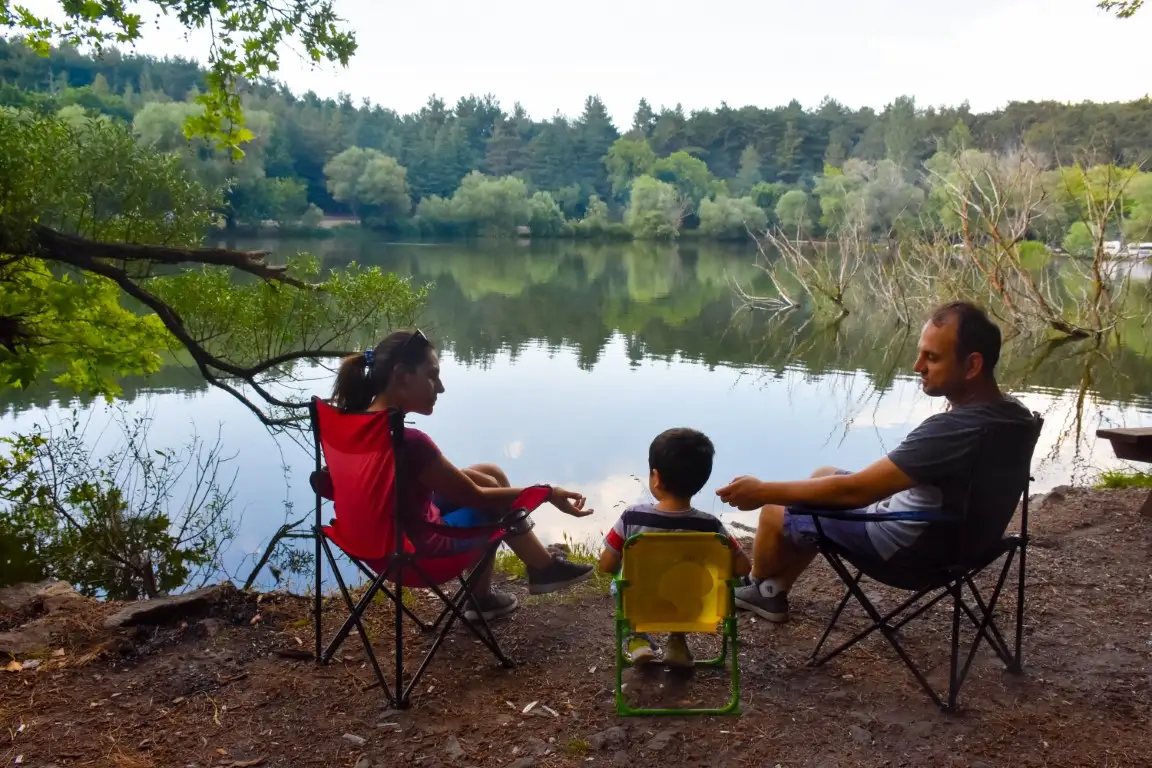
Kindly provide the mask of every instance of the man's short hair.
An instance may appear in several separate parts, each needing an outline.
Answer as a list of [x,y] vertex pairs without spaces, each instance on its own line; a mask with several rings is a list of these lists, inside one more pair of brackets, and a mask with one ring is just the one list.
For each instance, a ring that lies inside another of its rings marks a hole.
[[686,499],[695,495],[703,488],[711,474],[715,449],[710,439],[699,431],[687,428],[675,428],[664,431],[653,440],[649,450],[649,468],[659,473],[661,483],[668,492],[678,497]]
[[1000,356],[1002,339],[999,327],[992,322],[984,310],[973,303],[957,300],[934,309],[929,320],[938,327],[950,321],[955,321],[957,326],[957,357],[961,362],[973,353],[979,353],[983,360],[983,373],[991,378]]

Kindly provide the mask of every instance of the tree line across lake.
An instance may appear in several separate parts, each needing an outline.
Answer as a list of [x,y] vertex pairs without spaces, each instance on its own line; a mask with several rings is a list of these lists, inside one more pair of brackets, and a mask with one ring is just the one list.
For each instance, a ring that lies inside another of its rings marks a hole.
[[[434,96],[419,112],[404,114],[344,95],[335,100],[294,94],[282,83],[250,83],[244,97],[249,142],[239,160],[199,139],[185,139],[184,124],[202,108],[192,100],[204,86],[204,72],[193,60],[127,55],[111,49],[98,59],[64,46],[41,58],[17,40],[0,40],[0,106],[53,114],[78,127],[93,117],[124,123],[143,144],[180,154],[192,175],[208,187],[225,189],[219,217],[230,225],[316,226],[325,215],[360,217],[366,225],[410,235],[507,235],[527,226],[534,236],[673,238],[689,232],[720,239],[745,239],[748,231],[776,225],[805,236],[831,235],[845,224],[845,210],[858,210],[851,224],[877,234],[937,225],[942,212],[933,210],[932,161],[937,154],[977,150],[998,156],[1027,149],[1053,167],[1070,164],[1131,166],[1144,161],[1152,144],[1152,99],[1117,104],[1016,102],[993,112],[976,114],[966,106],[920,108],[911,97],[898,97],[883,110],[851,109],[829,98],[811,110],[794,101],[782,107],[727,106],[687,113],[679,106],[655,108],[642,99],[629,126],[616,126],[600,98],[590,95],[580,116],[535,120],[518,104],[506,111],[492,96],[460,98],[453,106]],[[1116,227],[1128,239],[1145,239],[1152,216],[1152,184],[1139,176],[1130,177],[1132,196]],[[1037,237],[1076,247],[1091,239],[1083,224],[1058,215]]]

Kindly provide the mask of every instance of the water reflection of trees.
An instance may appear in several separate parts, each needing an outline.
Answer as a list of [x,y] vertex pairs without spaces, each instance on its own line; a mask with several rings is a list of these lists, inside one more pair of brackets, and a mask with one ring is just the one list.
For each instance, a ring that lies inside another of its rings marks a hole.
[[[435,283],[421,325],[438,337],[466,364],[489,365],[500,352],[516,357],[529,345],[573,350],[584,370],[597,363],[614,336],[621,335],[630,360],[683,358],[710,366],[755,367],[776,376],[797,369],[814,378],[842,372],[860,372],[879,394],[890,389],[897,377],[910,373],[918,329],[898,326],[881,301],[857,302],[850,314],[833,323],[798,311],[778,313],[742,310],[731,289],[733,282],[755,290],[771,290],[771,281],[756,265],[755,249],[707,244],[594,244],[579,242],[517,242],[387,245],[372,238],[339,238],[242,244],[246,247],[273,246],[283,254],[311,248],[330,265],[353,261],[384,266]],[[1101,348],[1089,342],[1050,343],[1036,337],[1018,336],[1007,342],[999,374],[1008,388],[1081,393],[1082,402],[1145,403],[1152,388],[1152,354],[1143,325],[1121,328],[1123,343]],[[190,390],[203,385],[179,366],[168,366],[148,380],[127,379],[124,397],[132,400],[141,390]],[[53,405],[58,394],[45,390],[0,393],[0,407],[20,409]],[[1148,300],[1146,284],[1133,294]]]
[[[798,368],[814,376],[850,371],[862,371],[876,390],[886,391],[897,377],[910,373],[918,329],[899,326],[881,302],[859,303],[852,313],[832,323],[798,311],[779,313],[741,310],[730,289],[733,277],[745,285],[764,285],[766,278],[755,266],[753,250],[688,244],[676,246],[645,244],[599,246],[576,243],[484,246],[392,247],[379,254],[385,265],[435,281],[426,316],[460,361],[486,365],[501,351],[517,356],[525,345],[574,348],[583,368],[596,363],[614,334],[623,335],[630,358],[687,359],[713,366],[757,366],[776,373]],[[1113,345],[1107,349],[1085,342],[1053,343],[1035,336],[1017,335],[1006,342],[999,375],[1008,388],[1080,391],[1117,403],[1147,402],[1146,393],[1152,392],[1152,361],[1143,344]]]

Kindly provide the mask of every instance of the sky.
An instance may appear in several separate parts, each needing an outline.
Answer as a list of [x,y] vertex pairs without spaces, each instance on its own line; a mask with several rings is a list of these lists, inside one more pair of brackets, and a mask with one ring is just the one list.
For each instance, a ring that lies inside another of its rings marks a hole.
[[[881,109],[899,95],[912,94],[921,106],[968,103],[977,111],[990,111],[1012,100],[1109,101],[1138,99],[1152,91],[1143,54],[1152,35],[1152,7],[1125,21],[1097,9],[1095,0],[969,0],[964,3],[917,0],[771,0],[719,0],[705,5],[647,0],[587,0],[574,4],[516,0],[441,0],[425,3],[388,3],[377,0],[335,0],[336,9],[355,33],[360,47],[347,69],[328,64],[315,68],[296,53],[285,52],[278,78],[299,94],[311,89],[325,98],[345,93],[404,113],[418,110],[433,92],[450,103],[463,96],[493,93],[507,110],[518,100],[536,119],[578,115],[588,94],[600,95],[619,126],[626,129],[642,96],[654,106],[681,104],[687,112],[721,105],[774,107],[795,100],[812,109],[827,95],[851,107]],[[137,52],[203,59],[208,49],[207,32],[187,33],[174,19],[151,22],[156,7],[139,3],[147,23]],[[59,10],[58,0],[32,0],[26,4],[40,14]]]

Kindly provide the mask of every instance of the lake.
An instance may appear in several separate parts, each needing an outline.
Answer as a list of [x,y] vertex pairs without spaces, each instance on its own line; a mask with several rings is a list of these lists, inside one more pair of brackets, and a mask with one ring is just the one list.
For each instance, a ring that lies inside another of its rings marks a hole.
[[[392,244],[365,235],[317,240],[241,240],[228,245],[286,254],[310,249],[332,267],[355,259],[434,283],[420,326],[442,349],[444,393],[433,416],[413,419],[457,465],[496,461],[516,484],[551,482],[585,493],[597,514],[577,521],[546,507],[537,514],[537,530],[546,541],[598,538],[625,505],[646,497],[647,445],[657,433],[672,426],[691,426],[707,433],[717,446],[716,469],[696,505],[731,521],[753,522],[754,514],[732,512],[715,501],[713,490],[741,473],[776,479],[802,477],[821,464],[858,468],[878,458],[944,402],[924,396],[911,372],[917,333],[897,328],[878,306],[859,307],[836,326],[798,311],[782,314],[745,310],[735,297],[734,282],[751,293],[768,291],[753,248],[742,246],[560,243]],[[1049,349],[1030,342],[1007,347],[1000,372],[1001,384],[1047,418],[1036,457],[1036,490],[1092,478],[1099,469],[1117,466],[1109,444],[1093,438],[1097,425],[1146,425],[1152,421],[1152,354],[1136,344],[1101,355],[1075,343]],[[218,432],[233,461],[238,536],[224,558],[227,572],[242,578],[285,515],[300,517],[312,503],[306,480],[313,458],[292,440],[272,437],[238,402],[173,364],[151,378],[126,381],[123,409],[154,414],[153,446],[176,446],[194,432],[212,438]],[[90,423],[88,435],[106,446],[116,435],[106,427],[112,410],[101,402],[83,402],[47,386],[24,392],[3,392],[0,428],[5,435],[64,417],[76,407]],[[317,369],[311,388],[326,393],[332,376]],[[1147,291],[1147,265],[1137,275],[1139,291]]]

